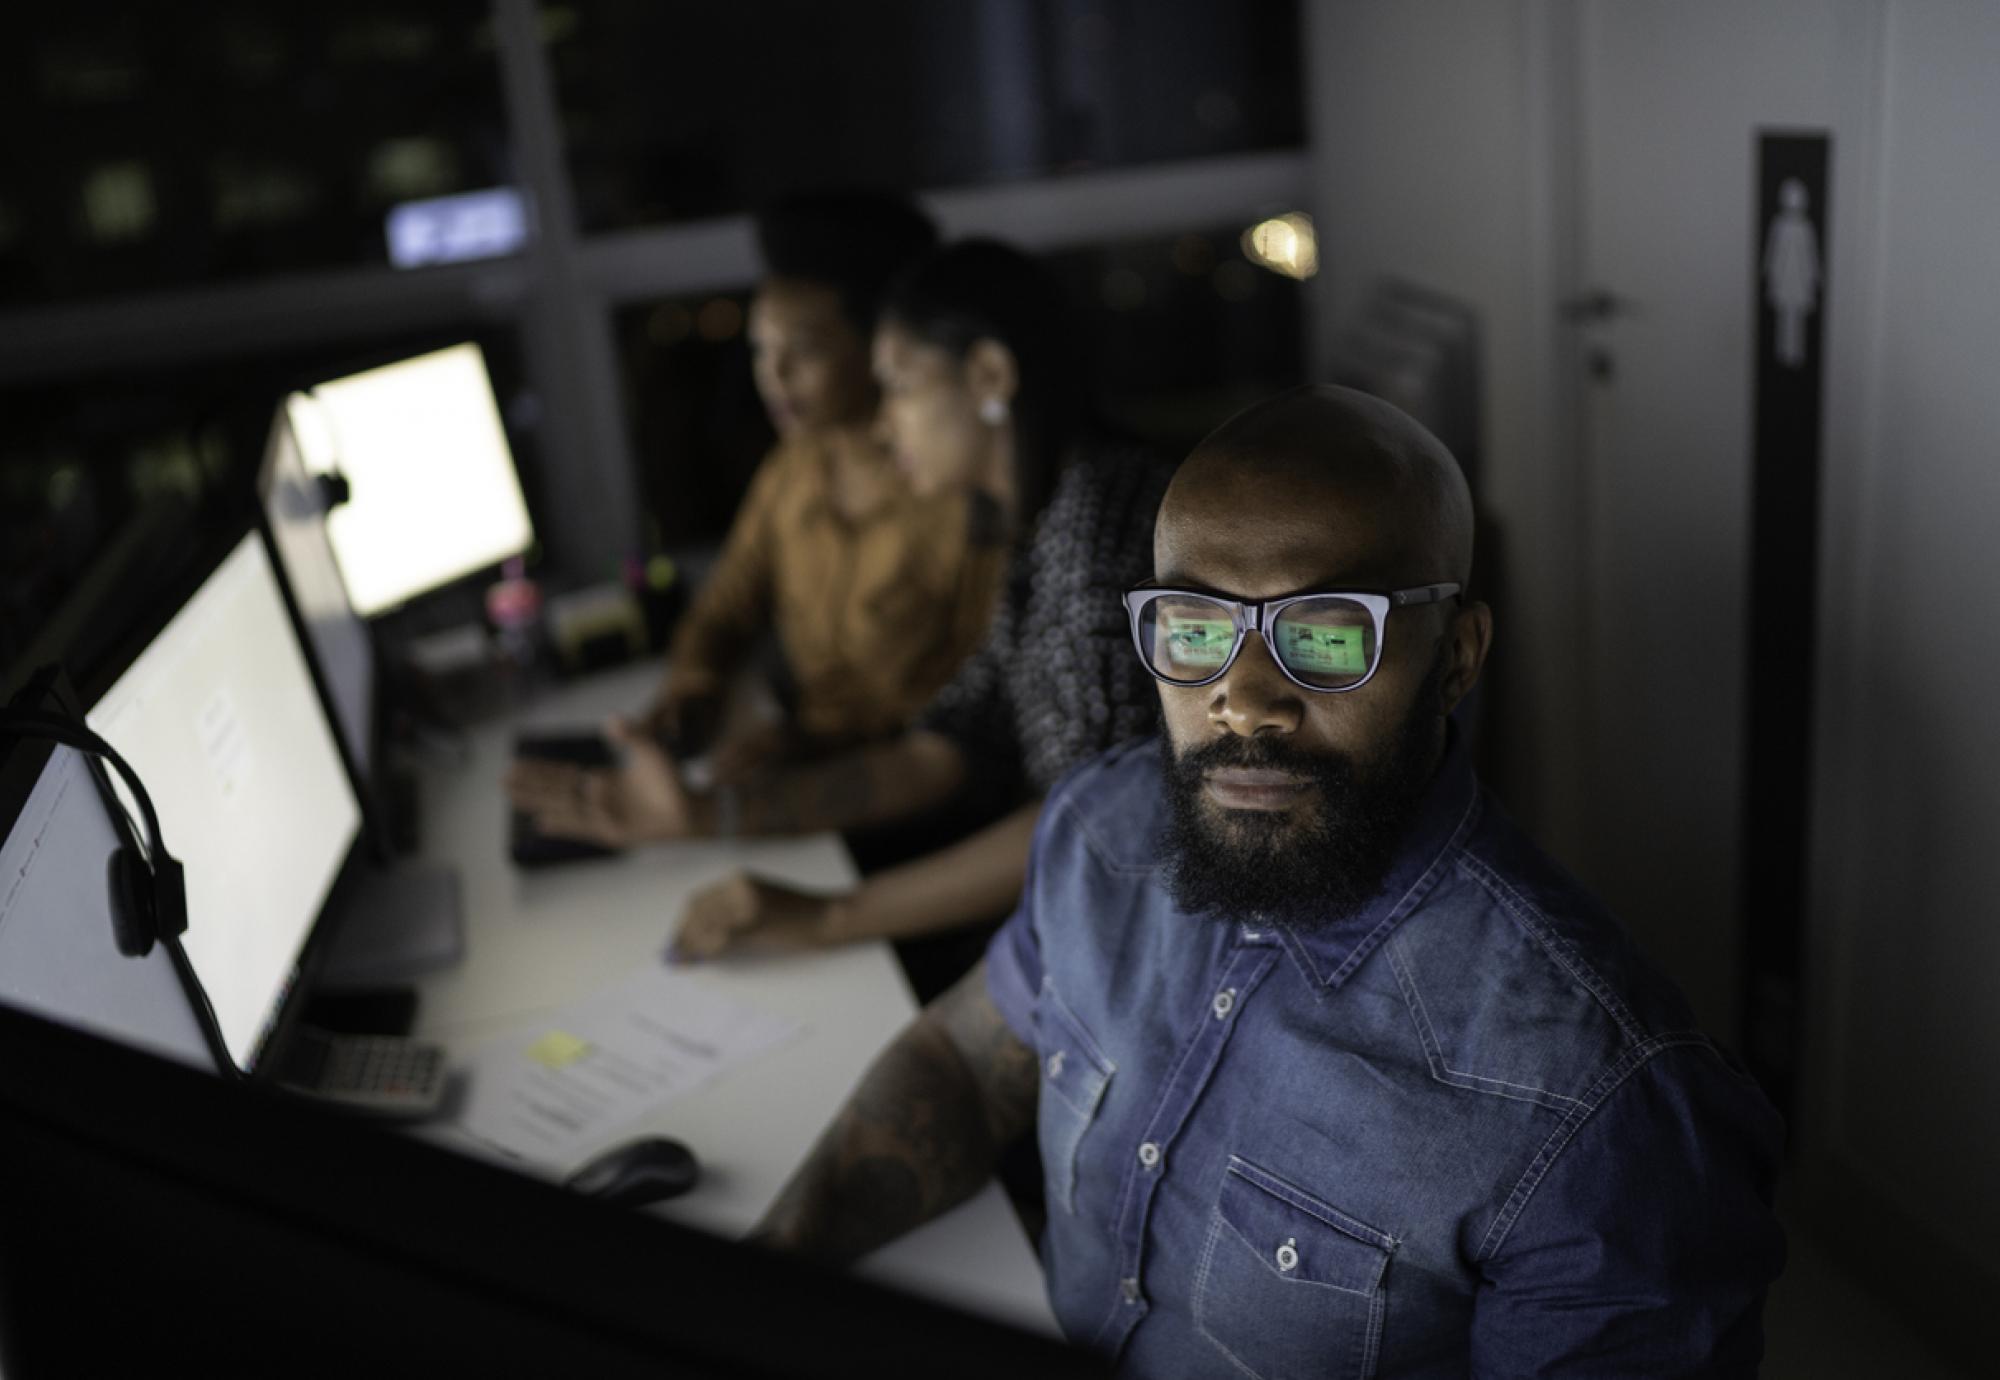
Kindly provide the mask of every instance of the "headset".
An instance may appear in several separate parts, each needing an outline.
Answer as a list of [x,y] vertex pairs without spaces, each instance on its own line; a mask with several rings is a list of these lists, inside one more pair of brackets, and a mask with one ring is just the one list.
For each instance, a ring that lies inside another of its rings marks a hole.
[[111,745],[83,724],[47,711],[0,707],[0,738],[35,738],[61,744],[105,762],[123,779],[140,809],[146,832],[145,851],[123,843],[111,853],[109,869],[113,926],[118,952],[128,957],[145,957],[159,941],[176,941],[188,928],[183,864],[167,852],[156,811],[138,775]]
[[[0,739],[38,739],[69,747],[111,767],[122,778],[139,807],[146,831],[143,853],[133,842],[128,827],[119,831],[123,842],[112,851],[109,864],[110,906],[116,947],[125,957],[144,958],[158,945],[166,951],[222,1079],[240,1082],[246,1077],[229,1052],[211,1003],[179,939],[188,926],[184,866],[167,851],[156,810],[136,772],[110,744],[85,725],[65,715],[40,709],[0,706]],[[116,814],[125,814],[109,789],[101,786]]]

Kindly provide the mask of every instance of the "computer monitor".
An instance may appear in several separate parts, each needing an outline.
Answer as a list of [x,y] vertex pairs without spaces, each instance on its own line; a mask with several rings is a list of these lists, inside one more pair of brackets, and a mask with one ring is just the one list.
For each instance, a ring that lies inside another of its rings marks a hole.
[[[454,869],[394,860],[398,839],[410,828],[408,797],[384,786],[378,736],[376,666],[371,630],[350,604],[326,531],[327,507],[320,478],[305,470],[287,407],[277,408],[258,482],[263,529],[268,549],[347,762],[377,866],[348,873],[348,886],[330,905],[338,918],[319,978],[333,987],[391,983],[456,960],[464,944],[459,879]],[[392,802],[405,802],[403,815],[391,818]]]
[[[134,828],[95,760],[71,748],[30,737],[0,737],[0,1002],[206,1070],[214,1070],[213,1057],[168,947],[158,944],[140,958],[121,954],[115,939],[109,866],[114,849],[135,846]],[[77,709],[51,673],[39,673],[12,704],[74,720]]]
[[321,480],[306,468],[288,408],[280,406],[274,416],[258,478],[258,495],[268,540],[309,647],[358,787],[367,793],[375,766],[376,662],[370,630],[351,604],[328,534],[329,504]]
[[122,753],[147,786],[175,854],[185,864],[189,926],[183,945],[212,1003],[229,1056],[246,1073],[255,1067],[293,985],[316,920],[360,831],[359,805],[285,607],[272,564],[257,533],[247,533],[87,714],[88,724]]
[[340,474],[350,493],[328,516],[327,532],[352,605],[363,617],[373,618],[435,588],[521,554],[533,543],[534,533],[482,353],[476,344],[466,343],[323,383],[290,398],[289,409],[306,468],[316,474]]

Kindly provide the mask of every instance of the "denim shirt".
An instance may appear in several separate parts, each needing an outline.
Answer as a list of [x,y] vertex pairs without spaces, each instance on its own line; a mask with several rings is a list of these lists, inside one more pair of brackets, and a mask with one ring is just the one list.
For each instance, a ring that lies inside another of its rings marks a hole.
[[1363,912],[1323,927],[1271,915],[1230,922],[1179,911],[1161,881],[1155,837],[1165,808],[1159,741],[1150,739],[1116,749],[1064,779],[1043,808],[1021,905],[988,949],[988,989],[1011,1028],[1041,1056],[1038,1134],[1049,1212],[1042,1253],[1052,1305],[1068,1337],[1117,1358],[1121,1374],[1150,1377],[1665,1376],[1754,1374],[1762,1352],[1760,1306],[1785,1252],[1770,1205],[1782,1124],[1750,1079],[1694,1027],[1687,1004],[1578,885],[1529,843],[1480,788],[1455,741],[1430,787],[1417,824],[1380,894]]

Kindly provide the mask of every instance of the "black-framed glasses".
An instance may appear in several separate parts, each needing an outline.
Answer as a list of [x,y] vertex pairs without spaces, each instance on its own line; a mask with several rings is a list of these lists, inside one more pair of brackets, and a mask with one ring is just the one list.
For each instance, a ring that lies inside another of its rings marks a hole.
[[1304,593],[1265,601],[1238,601],[1200,590],[1141,586],[1124,595],[1135,646],[1147,670],[1161,682],[1182,687],[1203,686],[1224,676],[1240,652],[1248,632],[1258,631],[1287,679],[1307,690],[1330,693],[1357,689],[1371,678],[1379,665],[1387,615],[1393,608],[1444,601],[1461,592],[1458,583],[1440,583],[1393,591],[1331,591]]

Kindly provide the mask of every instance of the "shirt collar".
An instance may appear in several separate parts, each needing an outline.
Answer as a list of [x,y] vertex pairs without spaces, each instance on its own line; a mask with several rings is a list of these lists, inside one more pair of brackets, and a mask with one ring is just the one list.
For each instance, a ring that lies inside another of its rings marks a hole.
[[810,450],[812,468],[817,481],[800,511],[811,522],[835,524],[859,530],[887,517],[901,522],[903,514],[893,511],[912,497],[891,456],[877,447],[862,443],[856,453],[858,466],[872,474],[873,486],[855,511],[843,512],[834,501],[835,448],[842,442],[833,434],[809,434],[794,443]]
[[1327,990],[1337,989],[1405,918],[1417,910],[1448,870],[1479,815],[1479,787],[1455,722],[1449,722],[1444,755],[1418,809],[1415,824],[1377,895],[1362,910],[1329,925],[1299,925],[1269,916],[1243,926],[1243,938],[1253,941],[1276,938],[1310,982]]

